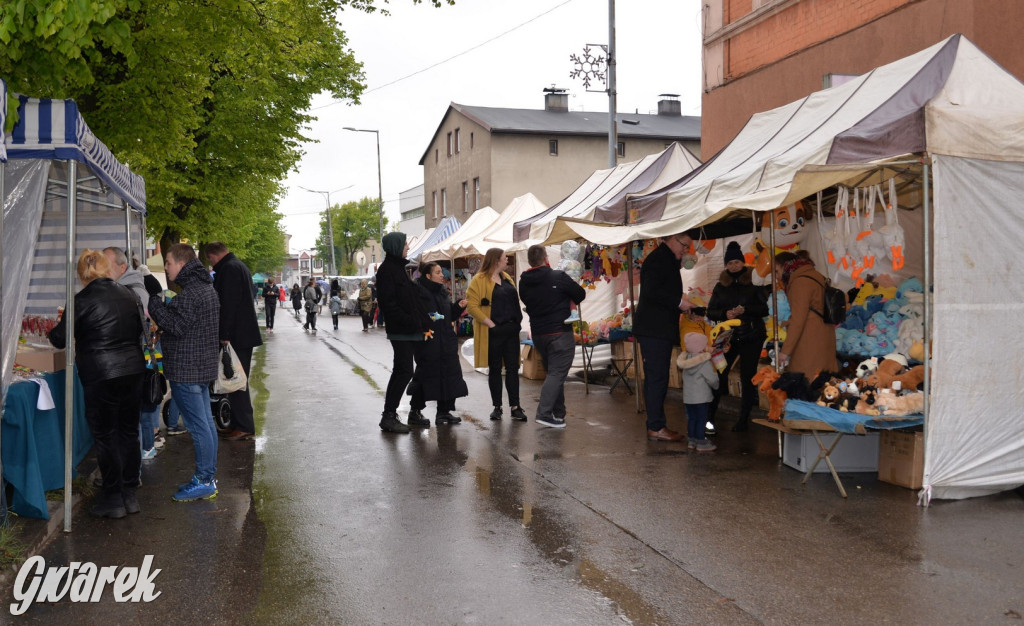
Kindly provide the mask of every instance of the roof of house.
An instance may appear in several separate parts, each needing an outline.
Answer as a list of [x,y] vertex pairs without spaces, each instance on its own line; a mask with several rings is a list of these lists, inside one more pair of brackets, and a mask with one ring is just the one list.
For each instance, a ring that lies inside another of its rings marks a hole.
[[[471,119],[492,134],[528,134],[594,136],[608,136],[608,114],[603,112],[559,111],[471,106],[452,102],[446,112],[420,160],[422,166],[437,134],[448,116],[454,110]],[[686,116],[621,113],[617,114],[618,136],[624,138],[644,138],[686,141],[701,141],[701,118],[697,116]]]

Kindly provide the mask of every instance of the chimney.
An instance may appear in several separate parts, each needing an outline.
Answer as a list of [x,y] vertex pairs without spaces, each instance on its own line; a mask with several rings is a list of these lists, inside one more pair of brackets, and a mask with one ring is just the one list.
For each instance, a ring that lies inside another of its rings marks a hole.
[[545,94],[545,111],[568,112],[568,97],[567,90],[563,88],[559,88],[553,86],[542,89]]
[[675,116],[681,116],[681,104],[678,100],[679,94],[659,94],[658,109],[657,108],[658,115]]

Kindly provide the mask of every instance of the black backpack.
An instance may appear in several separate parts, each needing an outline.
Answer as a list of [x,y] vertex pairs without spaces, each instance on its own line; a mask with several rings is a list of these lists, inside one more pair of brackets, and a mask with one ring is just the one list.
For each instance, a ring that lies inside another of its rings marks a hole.
[[841,324],[846,321],[847,314],[847,310],[846,306],[847,298],[845,293],[839,289],[832,286],[830,281],[827,277],[824,284],[809,276],[806,277],[823,286],[824,292],[823,297],[824,301],[823,311],[819,311],[810,306],[810,310],[818,315],[826,324],[837,325]]

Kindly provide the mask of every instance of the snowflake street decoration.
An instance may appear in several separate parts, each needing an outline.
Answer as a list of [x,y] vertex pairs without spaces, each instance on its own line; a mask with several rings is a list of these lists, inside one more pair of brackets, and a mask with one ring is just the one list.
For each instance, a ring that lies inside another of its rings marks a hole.
[[591,50],[592,47],[598,47],[606,53],[608,48],[604,45],[592,44],[588,44],[584,47],[582,55],[570,54],[570,61],[574,64],[574,68],[570,72],[570,78],[580,78],[585,88],[589,89],[593,81],[599,81],[603,84],[606,84],[606,57],[602,54],[594,55]]

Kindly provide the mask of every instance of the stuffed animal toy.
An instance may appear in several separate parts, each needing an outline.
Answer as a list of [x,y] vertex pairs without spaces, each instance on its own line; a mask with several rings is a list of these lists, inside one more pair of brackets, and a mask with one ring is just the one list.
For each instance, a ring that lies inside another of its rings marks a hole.
[[912,391],[923,387],[924,377],[924,365],[917,365],[893,378],[893,383],[900,382],[900,390],[907,391]]
[[856,404],[854,411],[859,414],[870,415],[879,415],[880,412],[876,406],[876,388],[868,387],[861,392],[859,401]]
[[864,383],[873,387],[880,388],[889,388],[894,378],[903,372],[906,366],[904,358],[902,365],[898,359],[886,358],[879,363],[877,370],[873,373],[863,378]]
[[920,392],[913,392],[905,394],[887,393],[879,394],[875,405],[879,407],[881,415],[896,417],[923,413],[924,407],[924,393]]
[[813,401],[817,396],[811,394],[808,380],[802,373],[796,372],[784,372],[779,377],[772,385],[772,389],[784,391],[788,399],[807,401]]
[[763,366],[751,379],[754,384],[758,385],[758,389],[766,394],[769,400],[768,420],[774,422],[781,422],[785,402],[787,397],[784,391],[771,388],[776,380],[778,380],[780,375],[770,366]]
[[829,380],[822,388],[820,396],[816,403],[818,406],[826,406],[830,408],[838,408],[840,398],[842,397],[842,393],[839,388],[836,380]]
[[[764,285],[770,283],[772,260],[778,252],[786,251],[795,252],[800,249],[800,243],[806,235],[806,224],[809,219],[809,212],[801,200],[797,202],[762,214],[760,238],[755,240],[752,254],[746,258],[748,265],[753,265],[752,282],[756,285]],[[771,232],[774,228],[775,251],[771,250],[767,242],[771,242]]]
[[857,378],[862,379],[869,375],[873,374],[879,368],[879,361],[877,357],[872,357],[863,361],[857,366],[856,373]]

